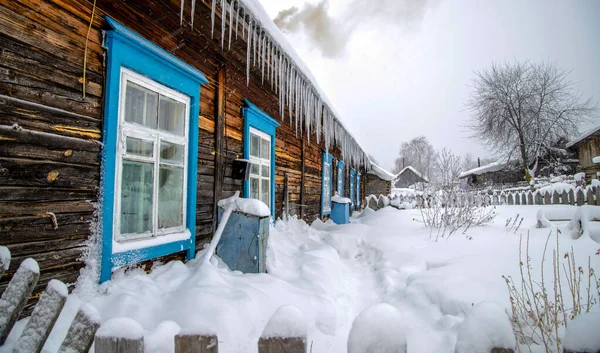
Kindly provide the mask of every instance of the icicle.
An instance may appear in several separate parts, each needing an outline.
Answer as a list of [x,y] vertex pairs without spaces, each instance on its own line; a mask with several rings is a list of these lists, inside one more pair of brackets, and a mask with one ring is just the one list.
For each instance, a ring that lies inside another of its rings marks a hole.
[[212,0],[211,15],[211,38],[214,38],[215,17],[216,9],[216,0]]
[[183,16],[184,12],[185,0],[181,0],[180,13],[180,26],[184,25],[183,24]]
[[266,34],[266,33],[263,32],[263,36],[262,41],[260,54],[261,56],[260,65],[261,63],[261,83],[264,84],[264,72],[266,59],[265,56]]
[[249,86],[250,74],[250,68],[251,48],[252,37],[251,32],[252,21],[251,19],[248,25],[247,46],[247,65],[246,69],[247,79],[247,86]]
[[193,30],[195,14],[195,6],[196,0],[191,0],[191,29]]
[[256,58],[257,42],[257,26],[258,26],[255,22],[252,35],[253,37],[253,67],[256,67],[256,63],[257,57]]
[[294,85],[294,77],[295,67],[292,67],[291,71],[290,72],[290,81],[288,87],[289,87],[288,92],[288,112],[290,117],[292,116],[293,106],[293,98],[292,94]]
[[238,30],[239,26],[240,12],[240,4],[238,1],[237,5],[238,5],[236,12],[236,20],[235,31],[235,35],[236,41],[238,38]]
[[233,29],[234,7],[234,3],[232,0],[230,4],[229,3],[230,8],[229,23],[229,35],[228,50],[231,50],[231,45]]
[[[244,14],[242,20],[242,33],[243,35],[242,39],[246,39],[246,16],[245,11],[244,9]],[[250,19],[247,20],[250,21]]]
[[226,26],[227,8],[227,1],[225,0],[220,0],[222,1],[221,6],[221,16],[222,14],[221,21],[221,43],[222,49],[224,49],[224,45],[225,33]]

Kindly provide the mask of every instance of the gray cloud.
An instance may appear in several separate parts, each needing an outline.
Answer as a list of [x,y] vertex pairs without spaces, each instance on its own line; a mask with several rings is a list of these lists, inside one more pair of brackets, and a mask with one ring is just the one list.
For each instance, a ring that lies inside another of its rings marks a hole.
[[361,23],[370,22],[377,22],[406,29],[411,29],[421,21],[428,8],[440,0],[352,0],[341,14],[336,17],[331,16],[328,11],[328,0],[323,0],[317,4],[305,3],[301,8],[293,7],[280,11],[273,21],[283,32],[294,33],[303,31],[324,56],[332,58],[343,55],[348,42],[354,32]]

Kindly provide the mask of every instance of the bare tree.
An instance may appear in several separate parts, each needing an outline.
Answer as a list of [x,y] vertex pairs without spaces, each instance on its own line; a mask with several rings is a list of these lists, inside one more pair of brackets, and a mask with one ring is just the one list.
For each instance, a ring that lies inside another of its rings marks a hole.
[[568,72],[551,63],[534,64],[529,62],[517,62],[503,65],[492,64],[491,69],[477,72],[474,81],[474,90],[471,95],[468,105],[473,115],[469,127],[477,137],[498,155],[508,160],[519,158],[528,182],[535,176],[541,151],[560,136],[572,137],[577,134],[579,125],[593,116],[596,110],[596,106],[591,99],[584,100],[573,82],[568,79]]
[[459,175],[462,170],[460,157],[453,154],[451,150],[446,148],[444,148],[436,154],[435,165],[438,171],[439,178],[442,186],[450,185],[457,180]]
[[405,166],[411,166],[414,168],[427,178],[431,180],[436,155],[435,150],[426,137],[422,136],[415,138],[408,142],[403,142],[400,148],[399,156],[395,161],[394,173],[399,173]]

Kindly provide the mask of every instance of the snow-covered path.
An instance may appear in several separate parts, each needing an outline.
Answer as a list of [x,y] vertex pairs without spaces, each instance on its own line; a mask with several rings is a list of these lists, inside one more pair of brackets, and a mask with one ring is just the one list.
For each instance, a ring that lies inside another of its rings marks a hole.
[[[379,303],[389,303],[399,310],[407,328],[405,332],[411,352],[454,352],[458,326],[476,303],[491,301],[505,308],[509,305],[507,290],[502,275],[518,276],[518,251],[520,234],[531,234],[532,263],[539,264],[549,229],[535,229],[535,214],[538,208],[529,206],[505,206],[498,209],[498,216],[491,226],[472,229],[466,235],[456,234],[449,239],[436,242],[429,238],[429,230],[415,220],[421,218],[418,210],[400,211],[389,207],[376,212],[370,210],[352,219],[352,224],[339,226],[316,221],[311,227],[300,221],[279,222],[271,230],[268,254],[268,274],[253,275],[230,271],[214,260],[212,266],[201,266],[201,253],[197,259],[186,264],[175,262],[156,267],[150,275],[138,270],[121,273],[93,293],[78,291],[70,296],[65,309],[45,348],[45,352],[56,352],[72,318],[84,298],[99,310],[104,321],[117,317],[128,317],[137,320],[145,330],[146,352],[173,353],[173,335],[182,330],[217,331],[221,353],[256,352],[256,343],[270,317],[282,305],[293,304],[303,312],[309,324],[308,339],[314,353],[346,352],[348,337],[354,318],[365,309]],[[600,246],[589,238],[573,240],[566,235],[560,235],[560,245],[563,250],[573,245],[582,263],[592,254],[592,268],[600,268],[600,256],[593,255]],[[506,220],[519,214],[525,220],[517,233],[505,229]],[[17,328],[0,352],[7,351],[19,332]],[[545,270],[552,274],[551,264]]]

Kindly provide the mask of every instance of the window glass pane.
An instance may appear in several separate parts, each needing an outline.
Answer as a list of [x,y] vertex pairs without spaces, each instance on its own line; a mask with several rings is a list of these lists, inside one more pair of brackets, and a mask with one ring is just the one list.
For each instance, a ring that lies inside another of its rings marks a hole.
[[139,124],[155,129],[157,124],[157,106],[158,94],[134,83],[128,81],[127,83],[125,103],[125,121]]
[[260,158],[269,160],[271,159],[270,152],[270,143],[268,140],[264,139],[260,139]]
[[260,158],[259,152],[260,146],[260,139],[257,135],[251,134],[250,149],[250,155],[254,157]]
[[160,154],[161,162],[183,163],[184,159],[184,150],[185,146],[171,143],[165,141],[161,141],[160,146]]
[[153,188],[153,163],[143,163],[124,160],[122,167],[121,200],[121,221],[120,230],[122,234],[139,233],[152,232]]
[[260,166],[257,164],[252,163],[251,165],[251,169],[250,173],[253,175],[260,175]]
[[270,168],[269,166],[264,166],[263,164],[262,169],[262,176],[265,177],[270,177],[270,172],[269,174]]
[[126,151],[128,154],[132,154],[147,157],[153,157],[153,142],[131,137],[126,137]]
[[184,177],[184,172],[183,168],[161,166],[159,170],[158,210],[158,229],[177,227],[183,225],[183,199]]
[[261,195],[260,200],[266,204],[268,207],[270,204],[269,196],[270,188],[270,180],[268,179],[262,179],[261,182]]
[[184,136],[185,110],[185,104],[161,95],[159,105],[159,129],[165,131],[171,132],[180,136]]
[[259,199],[259,179],[257,178],[250,178],[250,198],[255,199]]

